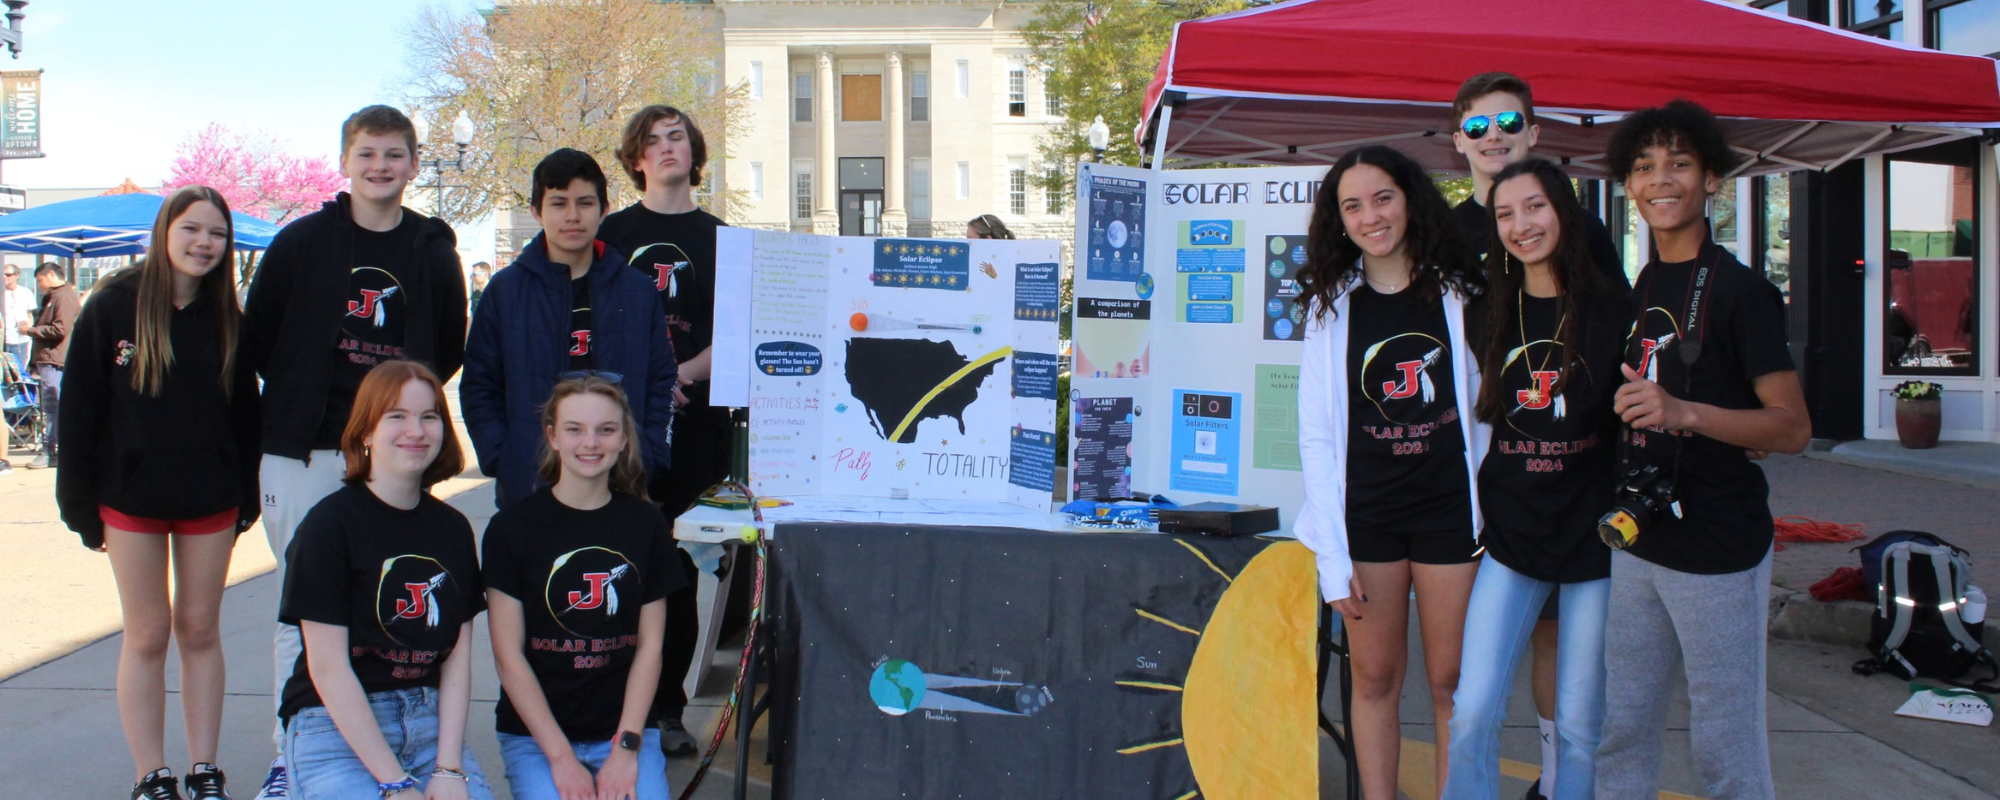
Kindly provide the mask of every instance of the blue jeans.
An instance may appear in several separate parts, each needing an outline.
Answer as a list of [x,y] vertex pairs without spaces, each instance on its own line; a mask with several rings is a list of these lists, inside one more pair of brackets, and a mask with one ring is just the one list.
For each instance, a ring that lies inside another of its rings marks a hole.
[[[1518,664],[1553,584],[1523,576],[1488,556],[1481,563],[1470,598],[1463,640],[1460,680],[1453,696],[1454,714],[1450,722],[1449,773],[1441,798],[1497,798],[1500,792],[1499,735]],[[1610,578],[1563,585],[1559,600],[1556,718],[1557,748],[1555,799],[1592,797],[1597,752],[1605,713],[1605,636]]]
[[[551,776],[552,766],[532,736],[499,733],[498,738],[506,776],[514,800],[560,800]],[[672,800],[666,774],[666,757],[660,748],[658,728],[648,728],[643,733],[643,742],[638,752],[638,769],[635,793],[638,800]],[[595,775],[615,747],[611,739],[594,742],[572,742],[572,750],[579,761]]]
[[[379,797],[378,781],[355,754],[323,706],[300,710],[286,725],[281,754],[289,775],[291,800],[344,800]],[[439,719],[437,689],[421,688],[372,693],[367,698],[382,734],[404,769],[418,780],[420,790],[428,786],[437,761]],[[469,747],[464,749],[460,768],[470,777],[469,795],[472,800],[493,800],[492,793]]]

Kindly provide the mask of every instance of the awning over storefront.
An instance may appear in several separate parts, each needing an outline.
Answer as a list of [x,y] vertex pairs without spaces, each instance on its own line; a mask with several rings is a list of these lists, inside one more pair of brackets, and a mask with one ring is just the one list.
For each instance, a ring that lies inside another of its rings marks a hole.
[[1472,0],[1297,0],[1179,24],[1147,94],[1139,140],[1169,168],[1214,163],[1277,164],[1331,163],[1352,146],[1389,143],[1439,170],[1464,170],[1464,159],[1453,150],[1451,101],[1464,79],[1485,71],[1512,71],[1532,84],[1541,135],[1536,154],[1565,160],[1573,174],[1602,177],[1604,144],[1619,115],[1681,97],[1699,102],[1724,119],[1734,145],[1749,157],[1738,175],[1831,168],[1854,158],[1913,148],[2000,128],[2000,72],[1991,58],[1946,54],[1840,31],[1718,0],[1539,0],[1533,3],[1495,3]]

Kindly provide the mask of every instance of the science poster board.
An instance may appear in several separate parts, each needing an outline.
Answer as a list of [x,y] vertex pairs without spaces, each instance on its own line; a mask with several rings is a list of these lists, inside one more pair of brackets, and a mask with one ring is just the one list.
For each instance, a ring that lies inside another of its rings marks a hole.
[[749,408],[749,474],[752,491],[769,496],[836,495],[857,497],[1000,501],[1046,511],[1054,488],[1060,249],[1055,241],[981,241],[823,236],[724,227],[718,231],[717,330],[711,403]]
[[1297,407],[1298,369],[1304,323],[1297,276],[1305,260],[1305,233],[1325,166],[1160,171],[1086,163],[1079,165],[1077,185],[1077,271],[1074,290],[1068,496],[1074,499],[1162,494],[1179,503],[1216,500],[1278,507],[1287,530],[1303,499]]

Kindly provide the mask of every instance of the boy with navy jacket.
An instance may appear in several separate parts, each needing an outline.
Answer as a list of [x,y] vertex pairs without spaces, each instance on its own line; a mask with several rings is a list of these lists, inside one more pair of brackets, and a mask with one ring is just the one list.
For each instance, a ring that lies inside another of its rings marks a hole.
[[543,159],[534,170],[530,208],[544,229],[522,249],[514,263],[493,275],[473,319],[460,392],[462,409],[482,473],[497,479],[496,506],[503,508],[537,489],[536,468],[545,437],[540,425],[540,410],[558,381],[571,373],[593,373],[621,384],[638,425],[643,461],[650,475],[664,475],[670,463],[666,433],[672,422],[678,368],[659,297],[650,280],[628,267],[621,253],[596,238],[608,199],[607,177],[594,159],[583,152],[563,147]]

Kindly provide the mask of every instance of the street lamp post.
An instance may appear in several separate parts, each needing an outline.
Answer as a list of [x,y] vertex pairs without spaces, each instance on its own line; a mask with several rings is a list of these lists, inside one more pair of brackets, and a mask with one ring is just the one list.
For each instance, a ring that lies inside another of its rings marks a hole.
[[1105,152],[1108,148],[1110,132],[1102,116],[1098,114],[1087,131],[1088,142],[1094,153],[1096,163],[1102,163]]
[[[437,190],[436,216],[445,219],[445,191],[447,187],[444,181],[443,170],[447,168],[463,173],[465,154],[475,132],[474,125],[466,111],[460,110],[452,125],[453,141],[457,149],[457,157],[451,159],[435,158],[418,160],[417,164],[420,170],[430,170],[434,177],[434,185]],[[429,124],[425,116],[418,112],[413,121],[420,148],[429,141]]]
[[27,0],[5,0],[7,27],[0,29],[0,45],[4,45],[11,53],[14,59],[18,59],[22,49],[22,36],[21,21],[25,16],[24,7],[29,4]]

